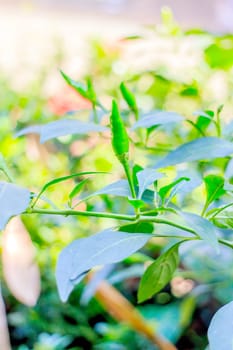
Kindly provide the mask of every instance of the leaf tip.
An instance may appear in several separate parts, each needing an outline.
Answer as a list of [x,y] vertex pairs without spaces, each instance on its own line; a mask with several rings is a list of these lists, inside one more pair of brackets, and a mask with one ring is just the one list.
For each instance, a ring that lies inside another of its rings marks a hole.
[[139,288],[137,296],[137,303],[140,304],[144,302],[148,299],[151,298],[145,295],[145,294],[139,286]]
[[65,295],[67,296],[59,294],[60,300],[64,303],[66,303],[69,297],[69,295]]

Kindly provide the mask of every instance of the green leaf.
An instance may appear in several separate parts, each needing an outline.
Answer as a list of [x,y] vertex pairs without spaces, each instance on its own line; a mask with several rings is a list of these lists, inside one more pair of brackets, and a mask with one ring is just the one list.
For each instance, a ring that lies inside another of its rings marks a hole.
[[81,199],[80,201],[86,201],[92,198],[93,197],[100,195],[111,195],[120,197],[131,198],[131,194],[128,182],[127,180],[120,180],[108,185],[101,189]]
[[214,159],[228,156],[233,153],[233,143],[220,138],[214,137],[202,137],[190,142],[183,144],[173,151],[172,151],[155,165],[155,169],[161,168],[182,163],[195,161],[206,160]]
[[134,112],[136,112],[138,109],[135,97],[132,92],[128,89],[124,83],[122,82],[120,85],[120,89],[123,97],[126,102],[131,110]]
[[223,177],[215,175],[207,175],[204,179],[206,190],[207,195],[206,198],[206,202],[204,208],[204,213],[209,206],[212,202],[216,200],[224,194],[225,194],[226,191],[224,189],[224,181],[225,181]]
[[136,188],[138,185],[137,173],[141,171],[142,169],[143,171],[143,167],[138,164],[135,164],[133,167],[132,171],[133,181]]
[[45,124],[40,126],[41,125],[36,125],[27,127],[15,133],[16,137],[24,135],[31,133],[36,133],[40,134],[40,142],[43,143],[51,139],[56,138],[62,136],[76,134],[87,134],[91,132],[101,132],[109,129],[105,127],[94,123],[83,122],[78,120],[68,119],[64,120],[64,119]]
[[196,125],[197,127],[203,131],[205,131],[208,127],[212,121],[214,116],[214,112],[212,111],[206,111],[204,112],[198,112],[200,113],[197,120]]
[[219,245],[217,235],[218,237],[218,231],[217,229],[211,222],[204,218],[198,215],[191,213],[184,212],[182,213],[181,213],[183,218],[184,218],[190,228],[191,228],[197,233],[199,237],[205,241],[213,247],[218,254],[219,251]]
[[218,38],[216,38],[214,43],[209,46],[205,51],[205,57],[207,62],[211,68],[215,68],[228,69],[232,67],[233,65],[233,37],[232,35],[229,35]]
[[106,194],[118,196],[123,197],[131,197],[131,194],[128,182],[127,180],[120,180],[110,184],[99,190],[90,195],[91,196]]
[[123,36],[120,40],[126,41],[129,40],[134,40],[143,39],[143,36],[138,34],[135,34],[131,35]]
[[154,206],[154,202],[155,198],[154,199],[155,195],[155,192],[151,190],[148,189],[147,191],[146,189],[142,196],[142,201],[150,205]]
[[85,175],[100,174],[106,174],[106,172],[102,172],[88,171],[90,172],[86,171],[88,172],[81,172],[65,176],[54,179],[48,182],[43,186],[36,199],[33,206],[35,205],[35,204],[43,193],[50,187],[56,184],[67,180],[73,178]]
[[146,222],[138,222],[138,223],[126,225],[120,227],[120,231],[132,233],[140,232],[141,233],[152,233],[154,231],[154,227],[152,223]]
[[128,198],[128,201],[133,207],[139,209],[137,208],[141,208],[145,206],[145,204],[143,200],[137,199],[130,197],[132,198]]
[[[166,197],[169,193],[171,190],[175,188],[176,190],[174,193],[173,191],[173,196],[175,195],[177,191],[177,185],[184,181],[189,181],[190,179],[186,177],[182,177],[178,179],[167,185],[162,187],[159,191],[159,195],[161,199],[162,203],[161,204],[163,205],[165,201]],[[168,198],[171,199],[171,196]]]
[[132,254],[141,248],[152,237],[151,234],[137,233],[129,233],[107,229],[90,237],[79,239],[74,241],[63,250],[59,256],[56,271],[56,277],[59,293],[62,301],[66,301],[74,287],[78,283],[82,280],[90,269],[96,266],[109,264],[119,262]]
[[210,121],[211,122],[214,116],[214,112],[211,110],[204,110],[206,111],[200,110],[198,110],[192,113],[194,114],[192,115],[196,116],[200,117],[200,116],[204,117]]
[[199,95],[199,92],[198,87],[190,85],[191,86],[188,86],[181,90],[183,91],[180,92],[181,96],[189,96],[193,97],[193,96],[195,97]]
[[164,174],[156,172],[155,169],[146,168],[141,171],[137,172],[137,176],[139,189],[138,194],[138,199],[142,199],[141,198],[145,190],[152,184],[157,180],[163,177],[164,175]]
[[30,202],[30,191],[26,189],[11,183],[5,182],[0,182],[0,214],[1,212],[0,219],[0,230],[2,230],[10,218],[13,216],[21,214],[28,206]]
[[72,199],[78,195],[83,188],[85,184],[86,184],[89,179],[85,179],[81,181],[73,188],[74,189],[70,192],[69,197],[69,201],[71,204]]
[[147,269],[141,279],[138,292],[138,302],[142,302],[150,298],[164,288],[168,284],[172,277],[177,267],[179,262],[178,249],[180,242],[173,246],[167,251],[154,261]]
[[209,345],[211,350],[231,350],[233,347],[233,331],[232,333],[233,325],[233,302],[230,302],[218,310],[212,319],[208,330],[208,335]]
[[177,179],[180,178],[184,177],[189,178],[189,181],[183,182],[182,183],[180,188],[179,186],[179,192],[182,194],[190,194],[195,188],[199,187],[202,183],[202,178],[198,171],[193,169],[187,169],[187,168],[177,172]]
[[141,127],[145,128],[149,128],[153,126],[160,125],[162,125],[172,123],[176,123],[181,122],[184,118],[178,114],[174,112],[155,111],[149,113],[145,115],[138,121],[134,124],[132,128],[133,130]]

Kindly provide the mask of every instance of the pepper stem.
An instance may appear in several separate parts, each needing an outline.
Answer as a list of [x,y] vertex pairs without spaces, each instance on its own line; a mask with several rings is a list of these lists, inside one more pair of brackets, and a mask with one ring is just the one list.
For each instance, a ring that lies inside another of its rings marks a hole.
[[121,162],[123,166],[125,172],[129,185],[131,193],[133,198],[135,199],[137,198],[134,185],[132,176],[130,167],[129,166],[128,162],[129,161],[125,160]]

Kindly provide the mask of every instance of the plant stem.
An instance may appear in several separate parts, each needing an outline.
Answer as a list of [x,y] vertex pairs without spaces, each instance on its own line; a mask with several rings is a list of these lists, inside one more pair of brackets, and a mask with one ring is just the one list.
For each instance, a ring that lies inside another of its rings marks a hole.
[[144,216],[146,217],[140,217],[139,221],[148,222],[152,222],[160,224],[164,224],[181,229],[182,230],[189,232],[197,236],[197,233],[192,229],[188,227],[175,223],[175,222],[164,219],[160,219],[156,217],[148,216],[149,217]]
[[42,214],[53,215],[74,216],[95,217],[119,220],[141,222],[152,222],[160,224],[163,224],[178,228],[185,231],[189,232],[197,236],[197,233],[192,229],[187,227],[165,219],[160,219],[156,217],[150,216],[140,216],[139,219],[137,215],[126,215],[110,213],[102,212],[83,211],[69,210],[59,210],[41,209],[29,208],[28,210],[23,213],[24,214]]
[[125,215],[110,213],[93,212],[89,211],[85,211],[67,210],[54,210],[30,208],[26,212],[25,210],[24,214],[35,214],[33,213],[42,214],[54,215],[73,216],[96,217],[100,218],[104,218],[129,221],[134,221],[138,218],[134,215]]
[[[185,226],[163,219],[159,219],[151,216],[147,217],[141,217],[137,220],[138,217],[135,215],[125,215],[109,213],[94,212],[70,210],[58,210],[36,209],[32,208],[22,214],[45,214],[50,215],[77,216],[92,217],[112,219],[118,220],[131,221],[135,221],[152,222],[160,224],[164,224],[184,230],[193,234],[197,237],[194,238],[168,235],[156,235],[153,237],[176,238],[181,238],[187,240],[199,239],[195,231]],[[233,242],[230,242],[223,239],[218,239],[219,243],[227,246],[233,249]]]
[[224,105],[220,106],[217,110],[216,115],[216,122],[217,136],[220,137],[221,137],[221,132],[222,134],[221,127],[221,123],[220,114],[222,110],[223,106]]
[[209,202],[207,200],[206,202],[201,213],[202,218],[205,214],[205,213],[209,206]]
[[223,239],[218,239],[219,243],[220,243],[231,248],[232,250],[233,248],[233,242],[230,242]]
[[132,177],[129,165],[127,160],[126,160],[122,162],[123,167],[129,184],[131,192],[133,198],[135,199],[137,198],[134,186]]
[[[170,235],[155,235],[152,237],[165,238],[179,238],[187,240],[200,239],[195,231],[187,227],[164,219],[160,219],[153,217],[141,217],[139,218],[135,215],[125,215],[109,213],[94,212],[70,210],[58,210],[36,209],[31,209],[31,208],[26,211],[22,214],[43,214],[52,215],[75,216],[94,217],[111,219],[129,221],[133,221],[137,222],[141,221],[146,222],[152,222],[161,224],[165,224],[170,226],[178,228],[191,233],[195,235],[195,238],[191,237],[176,236]],[[229,247],[233,249],[233,243],[223,239],[218,239],[218,242]]]

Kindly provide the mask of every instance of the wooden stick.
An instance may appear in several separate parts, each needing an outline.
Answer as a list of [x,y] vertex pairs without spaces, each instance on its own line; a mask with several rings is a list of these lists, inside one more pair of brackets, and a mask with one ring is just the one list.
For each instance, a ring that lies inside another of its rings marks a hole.
[[[155,333],[154,329],[153,329],[136,309],[125,297],[112,286],[105,281],[102,281],[99,285],[95,293],[95,297],[101,304],[105,309],[108,312],[117,320],[121,322],[124,322],[130,326],[136,331],[142,334],[154,344],[161,350],[178,350],[175,346],[167,340],[163,339]],[[90,273],[87,279],[90,280],[91,278]]]

